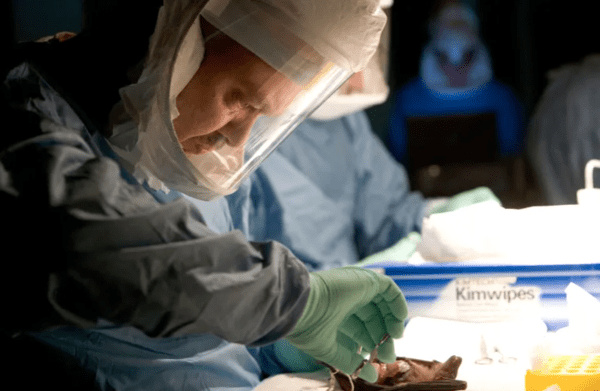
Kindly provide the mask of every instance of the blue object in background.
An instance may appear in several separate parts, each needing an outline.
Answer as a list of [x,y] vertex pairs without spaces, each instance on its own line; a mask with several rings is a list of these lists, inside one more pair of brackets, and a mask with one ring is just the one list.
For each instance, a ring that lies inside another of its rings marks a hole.
[[498,141],[500,156],[515,156],[522,152],[525,123],[523,108],[518,98],[509,87],[494,79],[478,87],[467,91],[454,94],[446,94],[438,93],[428,88],[419,76],[410,81],[394,95],[390,121],[389,148],[398,161],[407,164],[407,128],[406,119],[413,117],[429,117],[449,115],[464,114],[495,113]]

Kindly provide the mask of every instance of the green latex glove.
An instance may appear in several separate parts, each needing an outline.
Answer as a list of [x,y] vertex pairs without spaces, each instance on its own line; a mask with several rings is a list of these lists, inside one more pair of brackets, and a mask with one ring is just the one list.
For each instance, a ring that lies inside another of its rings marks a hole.
[[485,187],[480,187],[463,192],[451,197],[445,202],[434,206],[430,209],[428,214],[440,213],[453,211],[478,203],[486,201],[494,201],[501,205],[501,202],[489,188]]
[[416,250],[416,248],[421,239],[421,235],[417,232],[411,232],[405,237],[397,242],[397,243],[386,249],[377,253],[371,255],[356,263],[355,266],[361,267],[384,261],[401,261],[408,260]]
[[[318,360],[326,363],[348,374],[352,374],[357,368],[364,358],[359,352],[359,346],[362,354],[369,354],[387,333],[392,337],[378,348],[378,358],[384,362],[393,362],[396,358],[392,339],[401,337],[404,329],[404,320],[407,315],[407,307],[405,299],[397,285],[388,277],[367,269],[348,267],[310,273],[310,294],[304,311],[295,328],[286,338],[296,347]],[[371,365],[364,365],[359,377],[372,382],[377,379],[377,373]]]

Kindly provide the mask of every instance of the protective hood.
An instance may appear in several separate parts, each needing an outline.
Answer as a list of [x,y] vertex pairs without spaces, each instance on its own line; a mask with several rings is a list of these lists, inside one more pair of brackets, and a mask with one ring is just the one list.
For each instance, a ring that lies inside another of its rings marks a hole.
[[[143,72],[137,82],[121,89],[121,102],[115,106],[111,115],[112,133],[109,142],[124,164],[140,182],[147,182],[152,188],[165,190],[174,189],[196,198],[207,200],[231,193],[293,129],[353,74],[364,69],[376,50],[386,19],[376,0],[361,0],[354,2],[337,0],[324,3],[314,0],[299,2],[292,0],[211,0],[207,2],[188,0],[166,0],[160,11]],[[241,147],[233,147],[224,142],[215,144],[215,149],[205,153],[185,153],[172,123],[180,114],[175,102],[179,94],[199,70],[204,60],[206,41],[213,37],[202,37],[202,20],[210,22],[218,31],[237,42],[281,75],[297,84],[299,92],[281,114],[259,116],[253,124],[247,142]]]

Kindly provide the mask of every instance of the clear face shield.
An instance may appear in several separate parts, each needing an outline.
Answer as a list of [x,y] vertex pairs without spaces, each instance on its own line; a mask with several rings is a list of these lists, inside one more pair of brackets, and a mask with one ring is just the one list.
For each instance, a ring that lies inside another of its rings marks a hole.
[[[202,17],[218,29],[206,39],[206,62],[211,62],[211,44],[224,44],[218,41],[229,40],[232,46],[240,46],[227,51],[229,56],[234,51],[243,52],[240,59],[246,63],[239,67],[220,67],[217,77],[222,79],[222,84],[217,86],[217,94],[222,94],[223,104],[220,112],[206,113],[217,118],[218,124],[197,129],[199,133],[211,132],[197,137],[179,138],[184,152],[192,165],[191,169],[202,185],[219,194],[229,194],[235,190],[243,179],[247,177],[300,122],[346,81],[352,72],[326,59],[308,45],[271,20],[267,21],[268,15],[245,15],[243,19],[231,22],[213,13],[210,7],[202,12]],[[253,23],[267,23],[272,30],[265,33],[281,38],[280,43],[270,38],[270,43],[262,48],[264,40],[251,33]],[[177,118],[174,122],[178,137],[185,133],[177,128]],[[211,71],[202,64],[198,72]],[[239,39],[234,42],[231,37]]]
[[121,91],[123,109],[129,119],[123,122],[116,121],[110,141],[118,155],[124,160],[137,178],[158,189],[174,189],[196,198],[207,200],[234,192],[240,184],[273,150],[302,121],[330,96],[353,74],[363,69],[376,50],[386,19],[377,0],[333,0],[323,3],[319,0],[308,0],[300,4],[295,0],[210,0],[202,9],[192,0],[172,0],[163,7],[151,42],[149,59],[139,81]]
[[[192,165],[191,170],[203,186],[219,194],[228,194],[236,190],[241,181],[249,175],[298,124],[348,79],[352,71],[326,59],[310,45],[298,37],[270,15],[256,10],[250,13],[241,8],[233,9],[242,13],[216,9],[209,5],[200,13],[205,22],[216,28],[205,39],[205,62],[200,66],[199,71],[217,73],[211,77],[222,78],[222,83],[215,89],[224,102],[220,112],[206,113],[217,118],[215,125],[201,126],[195,131],[203,135],[188,138],[178,129],[179,119],[174,119],[174,125],[184,152]],[[230,57],[232,53],[239,53],[240,66],[216,66],[219,72],[213,72],[210,66],[213,45],[228,46],[226,55]],[[267,25],[268,29],[254,27]],[[257,31],[265,35],[257,37]]]

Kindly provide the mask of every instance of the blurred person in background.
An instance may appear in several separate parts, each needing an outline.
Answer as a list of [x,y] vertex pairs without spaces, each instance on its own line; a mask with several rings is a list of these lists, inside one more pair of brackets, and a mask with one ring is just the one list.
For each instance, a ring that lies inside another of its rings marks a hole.
[[402,86],[393,96],[388,137],[389,149],[398,161],[407,164],[407,118],[439,117],[465,114],[494,113],[496,120],[497,141],[500,157],[517,156],[523,151],[525,122],[522,104],[512,90],[494,77],[490,55],[479,34],[479,20],[474,11],[468,6],[456,0],[445,0],[438,3],[429,22],[430,39],[422,51],[419,76]]

